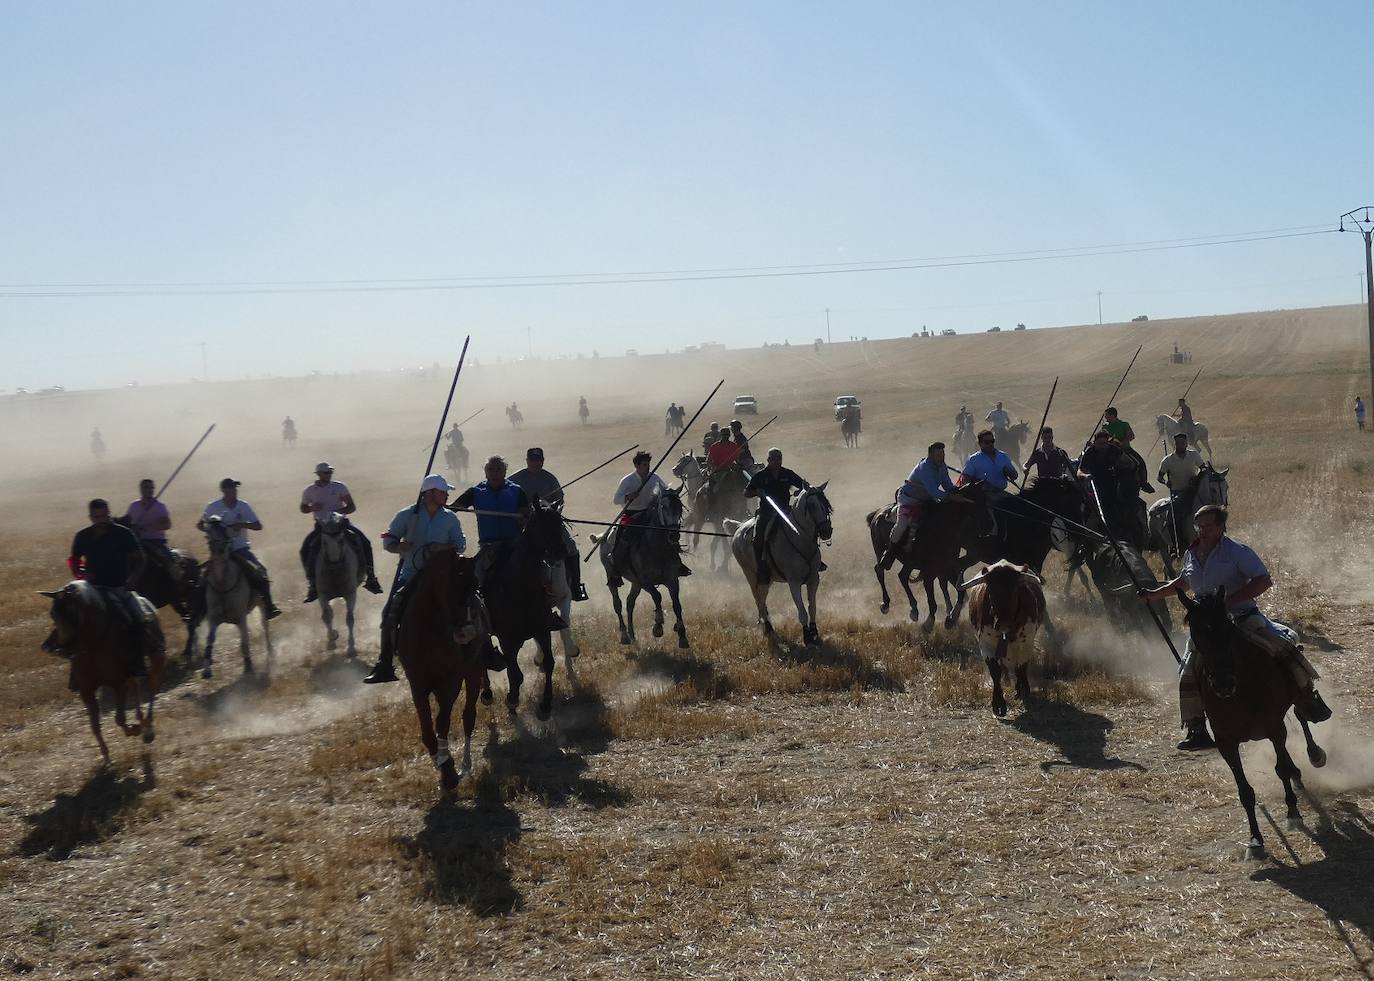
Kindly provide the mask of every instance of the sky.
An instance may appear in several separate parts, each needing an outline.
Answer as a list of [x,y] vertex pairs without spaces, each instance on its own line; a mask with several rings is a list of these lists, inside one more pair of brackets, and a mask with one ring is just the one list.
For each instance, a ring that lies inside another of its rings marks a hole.
[[[1099,295],[1105,321],[1360,302],[1361,240],[1330,232],[1341,213],[1374,201],[1374,133],[1363,98],[1368,72],[1358,47],[1374,26],[1370,3],[740,3],[361,4],[7,4],[0,37],[0,390],[140,384],[451,364],[468,332],[478,359],[661,351],[712,340],[738,347],[825,337],[827,307],[832,338],[902,336],[927,326],[963,332],[1097,322]],[[1152,242],[1274,230],[1316,233],[1204,247],[836,274],[839,265]],[[823,274],[545,286],[551,276],[809,265]]]

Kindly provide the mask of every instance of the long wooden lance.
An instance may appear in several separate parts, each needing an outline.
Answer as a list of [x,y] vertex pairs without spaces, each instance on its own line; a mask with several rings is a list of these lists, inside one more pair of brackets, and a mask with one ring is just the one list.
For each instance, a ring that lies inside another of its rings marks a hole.
[[752,444],[753,440],[765,429],[775,421],[779,417],[776,414],[772,417],[755,431],[752,435],[746,437],[746,442]]
[[1185,390],[1182,397],[1185,400],[1191,389],[1201,375],[1203,369],[1200,368],[1193,379]]
[[1103,410],[1096,424],[1092,427],[1086,440],[1082,452],[1086,452],[1092,441],[1093,437],[1105,419],[1106,408],[1111,407],[1125,380],[1139,355],[1143,349],[1143,344],[1136,351]]
[[[1104,528],[1108,528],[1107,542],[1115,552],[1118,559],[1138,592],[1145,588],[1126,559],[1119,544],[1110,533],[1102,503],[1095,483],[1091,479],[1087,482],[1091,488],[1094,502],[1103,521]],[[1148,601],[1146,606],[1155,624],[1166,643],[1176,663],[1182,662],[1174,643],[1159,617],[1158,613]]]
[[[459,428],[485,411],[485,407],[479,409],[456,424],[454,425]],[[442,422],[441,427],[442,429]]]
[[176,477],[214,429],[217,424],[211,424],[166,480],[162,484],[154,496],[154,500],[159,499]]
[[639,448],[640,444],[636,443],[630,447],[617,453],[602,463],[596,466],[575,478],[561,485],[561,490],[566,490],[566,488],[607,466],[611,463],[628,453]]
[[[723,385],[725,379],[721,379],[708,395],[701,405],[654,465],[646,476],[642,479],[636,495],[642,491],[648,480],[669,456],[715,395]],[[618,524],[628,510],[628,500],[612,523]],[[596,551],[595,545],[582,560],[589,563]]]
[[[1056,376],[1053,383],[1042,418],[1040,425],[1037,429],[1031,452],[1032,457],[1040,445],[1043,430],[1057,389],[1058,376]],[[1028,473],[1029,457],[1027,463],[1023,465],[1021,478],[1017,485],[1018,491],[1022,490]]]

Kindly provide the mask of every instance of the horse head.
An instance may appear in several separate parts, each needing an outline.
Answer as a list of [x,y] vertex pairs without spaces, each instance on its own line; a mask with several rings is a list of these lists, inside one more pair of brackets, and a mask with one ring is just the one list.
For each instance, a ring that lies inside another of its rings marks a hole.
[[220,515],[212,515],[204,520],[205,533],[212,556],[227,554],[232,540],[232,529],[225,523]]
[[1205,464],[1198,473],[1193,508],[1197,508],[1209,504],[1227,505],[1229,490],[1227,478],[1230,469],[1216,470],[1209,464]]
[[545,504],[539,499],[535,499],[522,533],[522,539],[538,553],[548,555],[561,551],[563,547],[562,532],[562,516],[556,508]]
[[57,643],[63,646],[71,645],[75,640],[80,628],[85,611],[97,601],[86,582],[72,581],[60,590],[38,592],[52,601],[50,616],[54,624]]
[[1193,652],[1199,659],[1199,667],[1208,685],[1217,696],[1224,699],[1234,696],[1237,684],[1237,660],[1234,640],[1237,628],[1226,604],[1225,587],[1218,587],[1215,591],[1190,598],[1180,589],[1177,596],[1186,608],[1185,620],[1189,629]]
[[685,481],[686,479],[700,476],[700,467],[694,454],[690,452],[685,452],[671,470],[673,475]]
[[828,481],[819,485],[809,486],[803,490],[799,496],[794,511],[812,524],[816,531],[818,539],[829,541],[833,535],[833,528],[831,518],[833,508],[825,493]]

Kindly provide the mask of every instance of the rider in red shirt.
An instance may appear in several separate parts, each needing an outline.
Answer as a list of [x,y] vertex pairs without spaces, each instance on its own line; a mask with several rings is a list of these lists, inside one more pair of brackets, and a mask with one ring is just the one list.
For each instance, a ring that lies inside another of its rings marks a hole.
[[741,447],[731,439],[731,430],[722,426],[720,439],[708,449],[707,454],[708,470],[713,474],[727,469],[736,463],[741,451]]

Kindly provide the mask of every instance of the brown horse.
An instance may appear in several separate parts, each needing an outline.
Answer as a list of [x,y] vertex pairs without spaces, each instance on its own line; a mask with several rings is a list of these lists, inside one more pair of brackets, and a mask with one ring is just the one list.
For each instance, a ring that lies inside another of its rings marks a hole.
[[[911,589],[911,572],[918,569],[928,600],[928,616],[922,624],[924,630],[933,630],[936,615],[935,582],[939,583],[947,612],[945,627],[952,628],[957,622],[965,597],[959,592],[957,603],[951,603],[949,585],[960,581],[962,570],[958,560],[961,542],[972,536],[981,512],[981,506],[963,489],[954,492],[938,503],[924,505],[925,517],[915,531],[907,534],[896,556],[899,566],[898,579],[908,599],[911,621],[919,621],[918,603]],[[896,504],[868,513],[867,520],[876,561],[874,571],[882,592],[881,612],[888,613],[891,603],[882,562],[896,518]]]
[[[129,670],[129,628],[109,606],[109,602],[99,589],[83,581],[72,581],[59,591],[40,591],[53,602],[50,613],[55,626],[51,640],[72,655],[70,689],[78,692],[87,710],[91,727],[105,762],[111,762],[110,752],[101,732],[100,709],[97,694],[100,688],[109,687],[114,691],[116,723],[126,735],[141,735],[145,744],[154,740],[153,707],[165,661],[163,637],[150,604],[140,597],[140,605],[150,622],[149,633],[155,642],[148,658],[146,718],[142,706],[142,686]],[[133,689],[136,724],[126,725],[126,696]]]
[[[1186,617],[1191,637],[1192,657],[1198,658],[1198,673],[1204,710],[1213,730],[1218,751],[1231,769],[1249,822],[1251,837],[1246,856],[1261,859],[1266,851],[1256,818],[1256,794],[1244,775],[1239,747],[1242,742],[1269,739],[1276,755],[1276,772],[1283,785],[1289,828],[1299,827],[1302,821],[1292,783],[1301,783],[1301,773],[1286,748],[1285,715],[1301,694],[1292,676],[1277,660],[1250,641],[1234,622],[1226,608],[1223,588],[1193,600],[1180,590],[1179,598],[1188,611]],[[1326,754],[1313,740],[1308,721],[1295,712],[1305,738],[1309,760],[1316,768],[1326,765]]]
[[[420,726],[422,741],[440,775],[443,790],[452,790],[471,769],[471,741],[476,719],[476,706],[486,678],[480,650],[488,629],[485,611],[476,591],[475,561],[449,551],[433,553],[411,587],[412,592],[398,628],[397,652],[405,671]],[[451,713],[458,694],[465,686],[465,702],[462,716],[465,739],[461,772],[456,769],[448,745]],[[438,703],[437,719],[432,716],[430,696]]]

